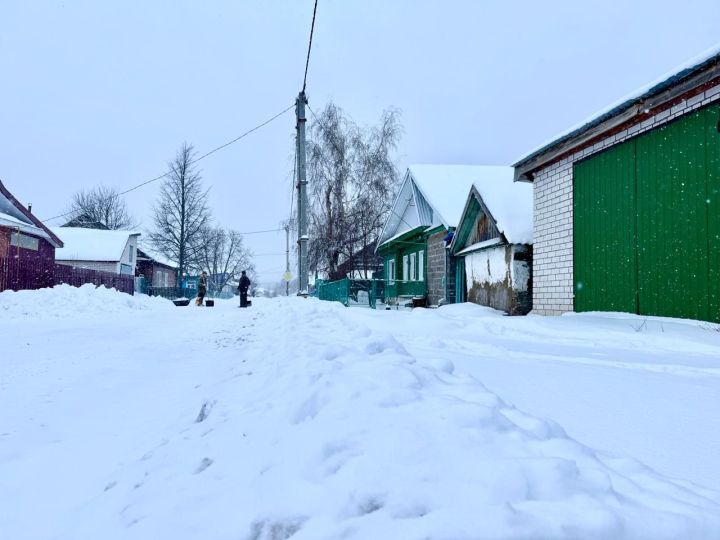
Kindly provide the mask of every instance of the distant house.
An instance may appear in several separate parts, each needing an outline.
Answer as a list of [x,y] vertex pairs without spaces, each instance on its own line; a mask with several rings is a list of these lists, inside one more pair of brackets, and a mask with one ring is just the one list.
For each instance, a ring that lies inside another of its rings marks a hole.
[[137,254],[137,243],[140,233],[131,231],[111,230],[99,230],[87,228],[65,227],[56,227],[51,229],[64,243],[64,247],[56,251],[55,258],[58,264],[110,273],[120,275],[134,276]]
[[383,269],[383,258],[376,252],[377,242],[373,243],[361,249],[350,258],[343,260],[338,266],[338,273],[350,278],[357,279],[370,279],[375,274],[379,272]]
[[104,223],[95,220],[83,213],[73,218],[62,226],[63,227],[86,228],[104,230],[110,230]]
[[63,242],[16,199],[0,180],[0,291],[7,289],[34,289],[53,285],[53,270],[56,248],[63,248]]
[[171,262],[158,255],[151,255],[139,248],[137,250],[137,261],[135,269],[135,273],[136,277],[144,277],[144,287],[165,288],[172,288],[176,287],[177,277],[177,267]]
[[531,185],[513,182],[513,167],[481,167],[474,180],[450,247],[451,254],[456,260],[457,278],[456,302],[465,300],[504,311],[512,315],[525,315],[532,309],[532,272],[533,195]]
[[402,302],[412,300],[415,305],[436,305],[455,302],[456,294],[455,280],[456,276],[455,259],[451,256],[447,247],[457,224],[473,180],[478,176],[479,167],[458,165],[414,165],[408,169],[379,239],[377,253],[382,256],[384,268],[384,297],[387,302]]
[[[600,112],[521,158],[514,166],[517,180],[531,183],[534,191],[535,218],[534,227],[533,313],[556,314],[572,311],[608,311],[720,321],[720,48],[715,48]],[[582,100],[582,92],[575,88],[571,99]]]

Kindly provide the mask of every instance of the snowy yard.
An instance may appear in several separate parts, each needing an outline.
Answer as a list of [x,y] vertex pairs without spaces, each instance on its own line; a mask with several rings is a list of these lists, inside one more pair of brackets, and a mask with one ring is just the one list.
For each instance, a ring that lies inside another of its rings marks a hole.
[[214,308],[177,308],[165,301],[85,288],[0,294],[0,539],[225,539],[242,540],[558,538],[720,538],[720,331],[713,324],[615,315],[509,318],[471,304],[406,312],[347,309],[338,304],[293,298],[256,301],[251,310],[238,310],[234,301],[221,302]]

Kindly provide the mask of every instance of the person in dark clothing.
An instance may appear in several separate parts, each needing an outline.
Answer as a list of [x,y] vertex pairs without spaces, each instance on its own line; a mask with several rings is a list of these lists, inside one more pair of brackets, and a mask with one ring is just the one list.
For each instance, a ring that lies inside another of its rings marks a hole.
[[248,290],[250,286],[251,282],[247,276],[245,271],[243,269],[239,283],[238,288],[240,299],[240,307],[247,307],[247,298]]
[[207,292],[207,274],[204,270],[201,274],[198,284],[198,296],[196,300],[196,306],[203,306],[204,298]]

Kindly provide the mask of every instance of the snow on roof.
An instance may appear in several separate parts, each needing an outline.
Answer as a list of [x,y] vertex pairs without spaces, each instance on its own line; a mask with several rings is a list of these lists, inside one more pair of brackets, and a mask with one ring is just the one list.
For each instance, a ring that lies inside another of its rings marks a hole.
[[636,102],[660,92],[675,83],[689,75],[704,64],[720,56],[720,42],[651,82],[637,89],[591,115],[581,122],[553,137],[516,160],[514,167],[518,166],[553,146],[590,127],[596,125],[628,108]]
[[45,238],[55,247],[60,247],[61,241],[53,233],[28,210],[23,207],[4,185],[0,180],[0,215],[2,215],[6,225],[13,227],[17,227],[24,232]]
[[0,223],[11,225],[31,225],[28,220],[22,220],[14,216],[12,216],[2,212],[0,212]]
[[416,185],[427,201],[440,216],[433,216],[433,225],[444,225],[448,227],[456,227],[459,222],[470,188],[474,180],[483,174],[484,170],[492,167],[465,165],[435,165],[422,164],[409,166],[409,170]]
[[121,260],[124,251],[130,236],[139,235],[139,232],[116,230],[104,230],[67,227],[54,227],[50,229],[63,241],[65,246],[56,250],[56,260],[95,261],[104,261],[108,262]]
[[514,169],[510,167],[478,167],[482,170],[473,184],[496,223],[498,230],[503,233],[509,243],[524,244],[533,244],[533,185],[525,182],[513,182]]
[[48,235],[46,231],[34,225],[30,220],[22,219],[0,212],[0,226],[5,226],[14,229],[19,229],[20,232],[44,238],[51,241],[50,235]]
[[138,249],[142,250],[145,255],[149,257],[157,263],[176,269],[178,265],[174,262],[169,259],[165,256],[156,252],[152,247],[148,247],[147,242],[138,241]]

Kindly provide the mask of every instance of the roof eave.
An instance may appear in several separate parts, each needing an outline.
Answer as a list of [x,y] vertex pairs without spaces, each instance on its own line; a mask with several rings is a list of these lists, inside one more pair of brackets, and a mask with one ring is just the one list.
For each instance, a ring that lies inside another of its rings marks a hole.
[[557,157],[570,151],[574,148],[642,114],[649,117],[654,115],[653,109],[657,109],[692,89],[720,78],[720,53],[698,65],[676,74],[654,86],[641,95],[630,99],[592,120],[575,130],[554,140],[543,147],[522,158],[514,164],[514,181],[533,181],[533,172],[554,161]]
[[30,219],[33,224],[45,232],[49,236],[48,241],[56,248],[60,248],[64,247],[64,243],[54,233],[29,211],[11,194],[0,180],[0,191],[26,218]]

